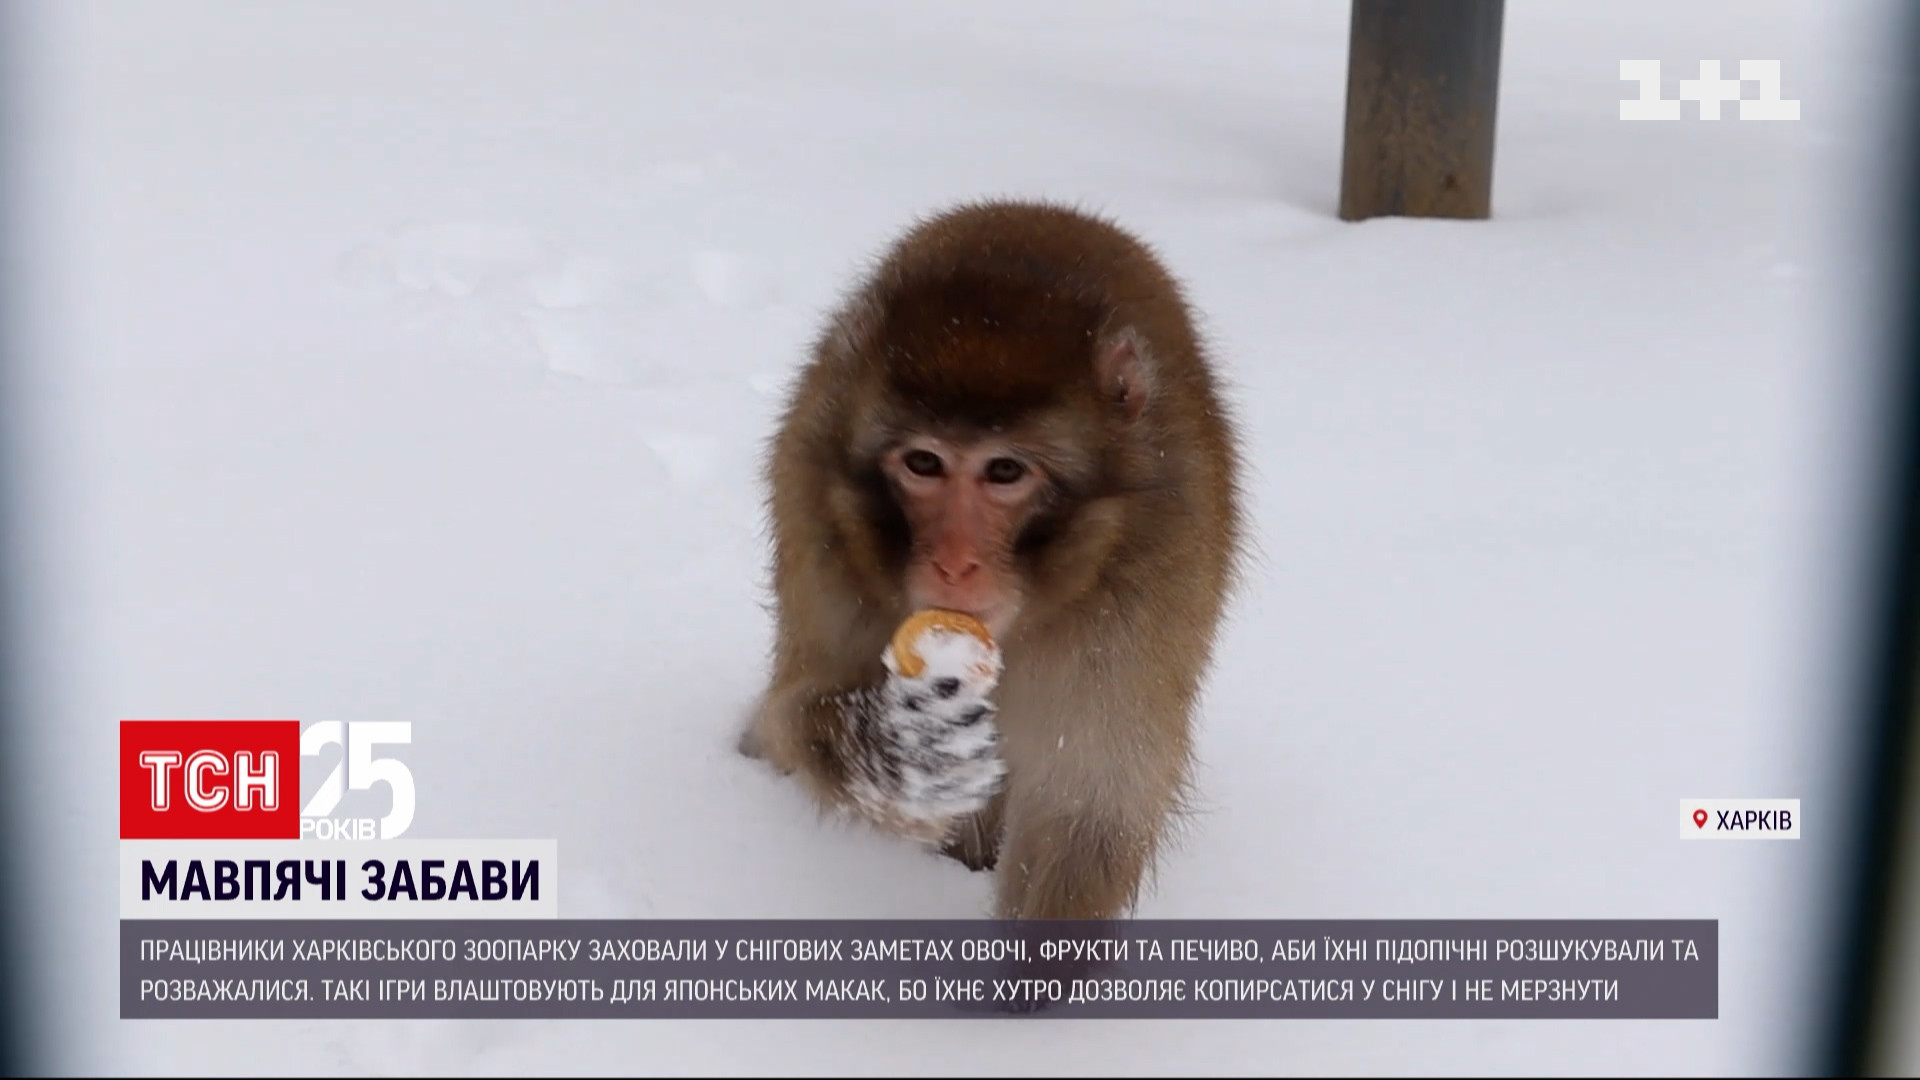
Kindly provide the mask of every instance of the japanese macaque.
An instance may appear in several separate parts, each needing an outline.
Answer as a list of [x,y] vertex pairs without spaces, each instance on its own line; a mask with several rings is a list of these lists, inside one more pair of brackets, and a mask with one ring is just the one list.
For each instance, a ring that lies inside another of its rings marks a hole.
[[[801,779],[825,806],[842,808],[996,875],[996,918],[1109,920],[1130,914],[1190,781],[1192,716],[1238,564],[1242,532],[1237,439],[1179,285],[1145,245],[1113,224],[1061,206],[994,201],[956,208],[913,226],[831,318],[793,392],[767,460],[777,627],[771,679],[740,748]],[[906,617],[928,608],[971,614],[991,635],[929,634],[908,677],[889,641]]]

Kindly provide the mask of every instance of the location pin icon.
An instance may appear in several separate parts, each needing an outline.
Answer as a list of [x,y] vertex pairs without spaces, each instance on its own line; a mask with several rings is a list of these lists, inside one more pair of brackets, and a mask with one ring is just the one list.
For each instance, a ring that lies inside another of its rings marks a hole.
[[1697,809],[1692,813],[1692,818],[1697,828],[1703,828],[1708,819],[1708,812],[1703,809]]

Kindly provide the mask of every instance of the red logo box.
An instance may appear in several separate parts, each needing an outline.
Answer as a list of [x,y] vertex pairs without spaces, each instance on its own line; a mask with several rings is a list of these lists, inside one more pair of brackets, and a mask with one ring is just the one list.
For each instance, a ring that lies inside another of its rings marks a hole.
[[132,720],[120,722],[121,839],[299,839],[300,723],[292,720],[236,720],[220,721]]

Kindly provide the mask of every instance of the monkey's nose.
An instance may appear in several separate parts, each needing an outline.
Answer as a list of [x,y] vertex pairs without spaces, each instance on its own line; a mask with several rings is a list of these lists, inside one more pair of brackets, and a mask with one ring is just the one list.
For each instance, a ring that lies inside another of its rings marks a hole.
[[932,564],[946,585],[958,585],[976,573],[981,567],[980,561],[969,558],[962,560],[950,560],[946,563],[935,559]]

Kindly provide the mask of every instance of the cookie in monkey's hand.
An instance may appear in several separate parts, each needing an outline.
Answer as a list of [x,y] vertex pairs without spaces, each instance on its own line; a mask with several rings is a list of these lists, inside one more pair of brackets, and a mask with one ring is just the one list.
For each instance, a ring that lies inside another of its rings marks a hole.
[[866,767],[856,771],[848,786],[856,804],[891,830],[934,845],[947,843],[961,819],[984,808],[999,789],[1007,768],[1000,757],[995,705],[991,699],[1002,671],[1002,658],[987,629],[972,617],[949,611],[922,611],[905,621],[880,657],[889,675],[869,700],[870,716],[853,726],[854,736],[867,742]]
[[997,653],[990,631],[977,619],[964,613],[940,609],[925,609],[914,614],[902,622],[892,638],[890,653],[892,669],[905,678],[918,679],[926,668],[926,661],[921,650],[927,647],[938,647],[940,636],[961,634],[970,636],[986,647],[990,656]]

